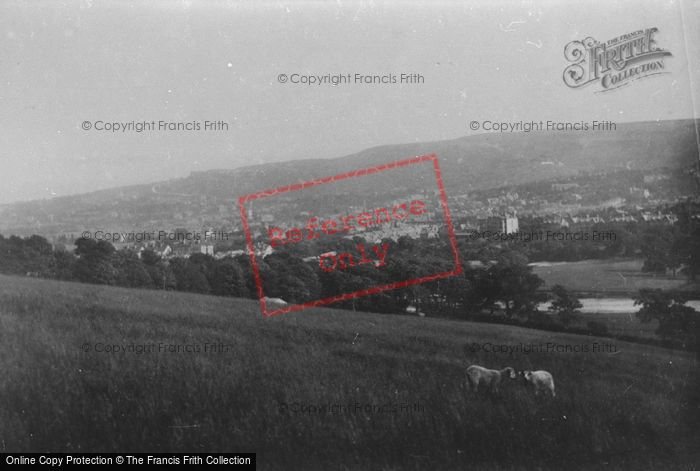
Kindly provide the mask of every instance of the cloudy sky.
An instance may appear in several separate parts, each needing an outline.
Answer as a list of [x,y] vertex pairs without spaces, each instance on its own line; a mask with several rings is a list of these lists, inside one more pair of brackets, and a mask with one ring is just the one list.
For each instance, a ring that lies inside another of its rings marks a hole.
[[[475,133],[468,128],[471,120],[612,120],[618,122],[699,117],[692,106],[700,93],[700,61],[687,59],[700,57],[700,0],[604,1],[581,2],[547,1],[519,2],[322,2],[110,1],[77,1],[1,2],[0,15],[0,204],[187,176],[192,171],[290,159],[338,157],[377,145],[457,138]],[[565,44],[590,36],[603,41],[648,27],[657,27],[656,44],[674,54],[665,60],[668,74],[647,78],[612,92],[595,93],[599,86],[570,89],[562,82]],[[279,74],[349,74],[375,75],[417,73],[425,77],[422,84],[352,84],[311,86],[279,82]],[[140,122],[156,120],[186,123],[222,120],[229,124],[228,131],[110,132],[83,129],[83,122]]]

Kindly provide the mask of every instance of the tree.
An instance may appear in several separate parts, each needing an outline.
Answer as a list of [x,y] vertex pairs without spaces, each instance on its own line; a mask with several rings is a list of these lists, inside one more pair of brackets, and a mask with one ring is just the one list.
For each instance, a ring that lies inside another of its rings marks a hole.
[[[461,275],[449,277],[440,281],[439,285],[435,282],[435,287],[438,295],[444,299],[448,308],[459,309],[459,312],[465,315],[469,314],[477,303],[474,298],[475,291],[471,281],[472,269],[465,269]],[[425,288],[420,285],[413,287],[420,293]]]
[[671,253],[672,239],[671,234],[667,227],[659,225],[655,225],[647,228],[643,234],[641,248],[645,260],[641,271],[648,272],[665,273],[667,268],[671,268],[675,270],[678,267],[669,265],[675,265],[675,257],[671,258]]
[[153,283],[153,287],[157,289],[170,290],[175,289],[177,285],[177,281],[170,266],[166,261],[162,259],[160,255],[151,249],[146,249],[141,252],[141,260]]
[[211,280],[213,276],[214,272],[215,259],[211,255],[207,254],[197,253],[193,253],[187,260],[188,264],[198,268],[204,275],[207,279],[210,286],[211,284]]
[[93,239],[88,239],[80,238],[75,241],[75,245],[76,247],[74,251],[77,257],[94,259],[99,258],[106,258],[112,255],[115,251],[114,247],[107,241],[97,241]]
[[579,300],[564,287],[558,284],[553,286],[552,291],[552,302],[549,308],[550,311],[556,312],[562,323],[566,326],[578,317],[579,310],[582,306]]
[[52,273],[51,277],[60,280],[73,280],[73,272],[76,261],[76,257],[70,252],[62,249],[60,250],[56,250],[53,255],[54,259],[52,265]]
[[248,295],[247,289],[243,275],[243,271],[237,262],[231,258],[225,258],[215,262],[212,275],[210,280],[210,284],[212,289],[212,294],[224,296],[228,296],[243,297]]
[[700,272],[700,203],[690,201],[686,201],[678,204],[671,209],[678,218],[677,224],[678,230],[676,233],[672,251],[677,258],[686,266],[683,271],[688,277],[689,281],[695,281]]
[[482,310],[487,309],[493,314],[500,291],[500,286],[497,279],[494,278],[490,268],[463,266],[464,289],[459,299],[466,307],[467,311],[472,310],[479,312]]
[[75,254],[79,257],[74,266],[74,277],[79,281],[90,283],[114,285],[117,278],[117,272],[112,264],[112,256],[115,251],[114,247],[107,241],[96,241],[92,239],[86,239],[80,238],[75,243]]
[[147,266],[155,266],[161,261],[161,257],[157,253],[151,249],[146,249],[141,252],[141,261]]
[[[355,275],[351,273],[346,273],[343,282],[342,290],[343,294],[364,290],[372,287],[372,279],[367,277]],[[347,305],[354,311],[358,309],[363,310],[372,310],[372,303],[368,298],[354,297],[344,302]]]
[[264,290],[267,296],[281,298],[290,303],[299,303],[318,299],[321,292],[321,284],[315,271],[301,259],[288,253],[275,253],[264,258],[268,269],[263,269],[262,263],[260,267]]
[[700,324],[699,313],[689,306],[685,305],[687,298],[682,294],[663,291],[659,289],[641,289],[635,300],[635,305],[642,306],[636,315],[642,322],[647,323],[654,320],[658,321],[658,327],[656,332],[663,340],[674,340],[679,342],[683,348],[698,348],[698,344]]
[[175,258],[170,260],[170,264],[176,281],[176,289],[179,291],[185,291],[206,294],[211,293],[211,288],[204,272],[205,267],[200,263],[196,263],[197,257],[193,263],[191,260],[182,258]]
[[163,261],[161,261],[153,265],[145,264],[145,267],[153,281],[154,289],[173,290],[177,288],[177,280],[169,264]]
[[153,281],[143,262],[139,259],[137,254],[132,250],[125,250],[116,251],[113,257],[113,265],[117,273],[115,283],[119,286],[138,288],[153,288]]
[[0,238],[0,272],[14,274],[19,274],[24,275],[30,273],[35,276],[51,276],[51,272],[53,263],[53,250],[51,244],[43,237],[37,235],[33,235],[23,239],[14,235],[7,238]]
[[527,316],[537,311],[538,304],[546,299],[546,295],[537,291],[544,284],[543,280],[537,276],[527,264],[527,259],[522,255],[515,252],[507,252],[499,256],[497,263],[488,270],[489,283],[492,287],[496,300],[503,302],[507,317],[520,316]]
[[33,235],[24,239],[23,243],[22,258],[24,261],[24,268],[25,272],[35,273],[40,276],[50,276],[52,261],[53,263],[53,249],[50,243],[43,237],[37,235]]

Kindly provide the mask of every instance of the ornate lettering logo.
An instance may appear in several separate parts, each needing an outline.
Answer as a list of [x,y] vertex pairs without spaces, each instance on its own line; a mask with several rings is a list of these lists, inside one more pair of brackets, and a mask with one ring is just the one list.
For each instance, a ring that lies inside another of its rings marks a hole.
[[670,52],[658,47],[653,35],[659,30],[654,27],[622,35],[604,42],[597,41],[591,37],[581,40],[572,41],[565,46],[564,53],[566,60],[572,63],[564,69],[563,79],[565,84],[572,88],[577,88],[599,81],[602,88],[599,92],[607,91],[625,86],[636,80],[658,74],[666,73],[664,60],[664,56],[673,56]]

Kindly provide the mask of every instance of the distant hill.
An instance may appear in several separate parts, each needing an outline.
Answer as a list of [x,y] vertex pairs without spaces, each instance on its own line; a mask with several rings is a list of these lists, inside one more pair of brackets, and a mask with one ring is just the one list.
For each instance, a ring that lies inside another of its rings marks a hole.
[[[691,120],[620,123],[614,132],[575,132],[485,133],[452,140],[374,147],[349,156],[331,159],[314,159],[264,164],[235,169],[193,172],[187,177],[154,184],[131,186],[45,200],[11,204],[0,207],[0,233],[51,233],[88,230],[97,228],[136,229],[146,226],[169,229],[176,226],[226,225],[238,220],[235,202],[240,195],[425,154],[435,154],[439,156],[448,195],[453,196],[486,189],[552,181],[583,175],[603,175],[609,172],[694,169],[698,164],[698,149],[695,123]],[[358,195],[371,193],[380,198],[392,188],[369,188],[359,179],[352,188]],[[417,174],[400,181],[401,185],[411,189],[421,185]]]

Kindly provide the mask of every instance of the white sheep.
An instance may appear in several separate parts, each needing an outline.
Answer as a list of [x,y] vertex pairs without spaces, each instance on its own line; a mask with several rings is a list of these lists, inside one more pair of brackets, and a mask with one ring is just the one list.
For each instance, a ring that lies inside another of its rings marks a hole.
[[499,393],[499,387],[505,374],[512,379],[516,379],[515,370],[511,367],[507,367],[500,370],[495,370],[489,369],[476,365],[471,365],[466,369],[467,383],[467,390],[472,388],[476,393],[480,385],[483,385],[488,388],[490,392],[497,394]]
[[522,372],[522,374],[526,381],[534,386],[536,395],[538,395],[540,391],[545,391],[550,390],[552,397],[556,397],[554,383],[552,375],[548,372],[543,370],[533,371],[526,370]]

